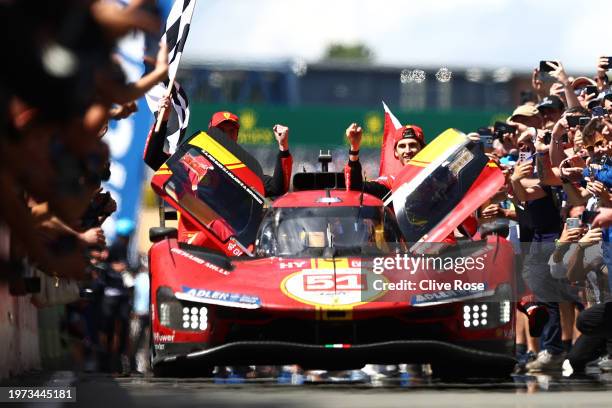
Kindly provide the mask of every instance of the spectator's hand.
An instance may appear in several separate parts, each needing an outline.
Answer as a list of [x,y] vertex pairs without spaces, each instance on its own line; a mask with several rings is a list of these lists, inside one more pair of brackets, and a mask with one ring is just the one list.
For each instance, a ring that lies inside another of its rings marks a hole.
[[99,227],[94,227],[96,228],[91,228],[83,232],[78,235],[80,240],[84,245],[88,246],[101,245],[105,245],[105,238],[103,230]]
[[549,74],[562,84],[565,86],[569,85],[569,78],[566,73],[562,64],[558,61],[554,62],[547,62],[547,63],[550,67],[554,69],[553,71],[549,72]]
[[586,90],[582,90],[582,91],[578,97],[578,99],[581,104],[583,108],[588,109],[588,104],[597,97],[597,94],[588,94],[587,95]]
[[109,113],[110,119],[120,120],[129,117],[130,115],[138,110],[137,106],[136,101],[132,101],[127,103],[116,106],[110,109]]
[[493,162],[499,167],[501,167],[501,165],[499,157],[492,153],[485,153],[485,154],[489,159],[489,160]]
[[554,95],[560,98],[560,99],[564,99],[564,88],[563,84],[557,82],[552,84],[549,91],[549,95]]
[[518,181],[524,178],[530,177],[533,172],[533,166],[531,160],[526,162],[518,162],[515,166],[514,171],[511,177],[511,181]]
[[552,134],[553,141],[554,140],[560,141],[563,135],[569,130],[569,126],[567,120],[568,119],[564,116],[557,121],[553,127]]
[[571,161],[574,157],[564,159],[560,164],[559,169],[562,177],[568,178],[575,179],[575,181],[579,181],[582,177],[583,171],[583,167],[571,167]]
[[533,71],[532,76],[532,87],[535,93],[539,96],[543,96],[544,90],[544,84],[542,80],[540,78],[540,73],[539,68],[535,68]]
[[142,30],[152,34],[159,33],[161,23],[158,17],[152,13],[137,6],[120,7],[116,2],[98,1],[91,2],[91,12],[92,16],[101,27],[106,35],[113,38],[119,38],[125,35],[132,30]]
[[480,135],[476,132],[471,132],[466,135],[471,141],[477,142],[480,142]]
[[567,224],[564,223],[564,227],[558,242],[565,243],[569,243],[578,241],[578,240],[582,234],[582,229],[580,228],[573,228],[569,229],[567,228]]
[[357,123],[352,123],[345,131],[347,139],[350,145],[352,150],[356,151],[359,150],[362,137],[362,129]]
[[501,139],[503,143],[511,146],[515,148],[517,147],[517,137],[516,133],[503,133]]
[[537,132],[536,140],[534,144],[535,148],[536,148],[536,152],[541,153],[545,153],[549,151],[549,145],[545,144],[544,141],[545,134],[546,132],[544,130],[538,129]]
[[604,208],[600,207],[598,210],[599,212],[594,219],[592,225],[594,227],[603,228],[607,227],[612,226],[612,208]]
[[280,151],[287,151],[289,148],[289,128],[283,125],[277,124],[273,126],[273,132],[278,143]]
[[170,107],[171,102],[169,97],[165,95],[160,98],[160,99],[158,103],[158,113],[163,111],[163,117],[160,119],[163,121],[168,121],[171,110]]
[[[573,142],[574,150],[577,154],[583,149],[584,145],[584,141],[582,132],[575,132]],[[584,154],[580,157],[587,156],[588,156],[588,151],[585,156]]]
[[584,235],[578,242],[583,247],[587,247],[598,243],[602,241],[603,237],[602,228],[592,228],[587,231]]
[[606,56],[600,56],[597,63],[597,76],[602,79],[604,79],[606,75],[607,74],[605,74],[608,68],[607,66],[608,64],[608,60]]
[[[529,130],[529,127],[522,123],[516,122],[509,120],[506,123],[517,128],[518,133],[521,134]],[[506,135],[505,133],[504,136]]]
[[595,197],[599,197],[603,194],[608,192],[607,191],[604,185],[604,184],[599,181],[588,181],[586,187],[587,191],[590,193]]
[[504,211],[500,206],[499,204],[489,204],[483,211],[482,209],[481,215],[483,219],[491,219],[499,217],[503,217],[505,215]]

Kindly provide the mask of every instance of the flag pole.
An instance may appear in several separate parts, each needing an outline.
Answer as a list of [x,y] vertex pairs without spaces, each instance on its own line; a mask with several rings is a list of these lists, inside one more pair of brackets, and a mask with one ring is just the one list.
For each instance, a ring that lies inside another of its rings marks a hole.
[[[162,107],[159,112],[156,119],[155,131],[156,133],[160,131],[163,116],[165,115],[166,108]],[[174,77],[170,80],[165,97],[170,97],[174,85],[175,77]]]

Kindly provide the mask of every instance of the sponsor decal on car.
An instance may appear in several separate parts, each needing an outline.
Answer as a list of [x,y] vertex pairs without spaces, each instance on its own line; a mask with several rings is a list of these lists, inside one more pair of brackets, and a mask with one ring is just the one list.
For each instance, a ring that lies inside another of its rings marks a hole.
[[220,305],[240,308],[255,309],[261,307],[261,302],[259,297],[245,294],[240,294],[221,291],[196,288],[192,288],[187,286],[182,286],[181,291],[174,294],[179,299],[211,304],[216,304]]
[[310,263],[310,267],[288,275],[281,283],[281,291],[289,297],[300,302],[326,309],[349,309],[360,304],[372,301],[383,295],[384,291],[374,290],[371,286],[372,277],[359,267],[354,267],[355,263],[346,259],[334,259],[336,260],[312,259]]
[[153,337],[154,343],[169,343],[174,342],[175,337],[174,333],[170,334],[161,334],[157,332],[153,332]]
[[178,255],[186,258],[201,265],[202,265],[206,262],[204,260],[193,255],[185,251],[178,248],[172,248],[171,251],[172,252]]
[[[442,291],[420,294],[412,296],[410,303],[415,306],[427,306],[455,301],[477,298],[484,296],[488,296],[493,294],[493,291],[480,290],[476,291],[472,290],[445,290],[447,291]],[[486,290],[486,285],[484,284],[485,288]]]
[[221,274],[226,275],[230,275],[230,272],[220,267],[202,259],[191,254],[185,251],[178,248],[172,248],[170,251],[178,255],[186,258],[200,265],[202,265]]

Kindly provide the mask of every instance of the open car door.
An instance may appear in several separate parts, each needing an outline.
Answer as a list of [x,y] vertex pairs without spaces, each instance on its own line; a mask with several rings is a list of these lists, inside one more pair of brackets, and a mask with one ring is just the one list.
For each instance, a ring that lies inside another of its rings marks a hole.
[[257,230],[261,222],[266,203],[261,168],[257,161],[243,149],[219,131],[213,130],[209,133],[201,131],[195,134],[180,146],[177,150],[155,174],[152,180],[152,186],[156,193],[178,211],[205,234],[211,245],[229,256],[252,255],[248,248],[255,240]]
[[[498,191],[504,184],[503,174],[497,165],[489,160],[479,144],[472,141],[457,129],[448,129],[431,142],[408,163],[397,176],[392,187],[392,194],[387,203],[392,202],[401,231],[408,242],[419,243],[434,243],[441,242],[481,205]],[[412,251],[426,252],[427,244],[413,245]]]

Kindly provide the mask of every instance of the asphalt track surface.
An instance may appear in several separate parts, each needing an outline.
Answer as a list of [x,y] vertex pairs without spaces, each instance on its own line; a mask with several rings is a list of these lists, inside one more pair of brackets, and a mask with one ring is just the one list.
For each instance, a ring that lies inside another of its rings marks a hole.
[[122,408],[127,407],[227,407],[266,408],[299,407],[413,407],[464,407],[523,408],[550,407],[558,408],[581,407],[612,407],[612,375],[606,374],[564,378],[545,375],[533,376],[519,376],[503,381],[476,380],[462,383],[440,382],[428,378],[390,379],[375,383],[358,383],[325,381],[296,385],[279,383],[278,379],[268,378],[245,380],[241,383],[229,383],[226,379],[133,377],[119,378],[101,374],[77,374],[67,371],[37,373],[3,382],[3,386],[19,385],[24,386],[76,386],[77,403],[23,403],[11,405],[39,407],[48,406]]

